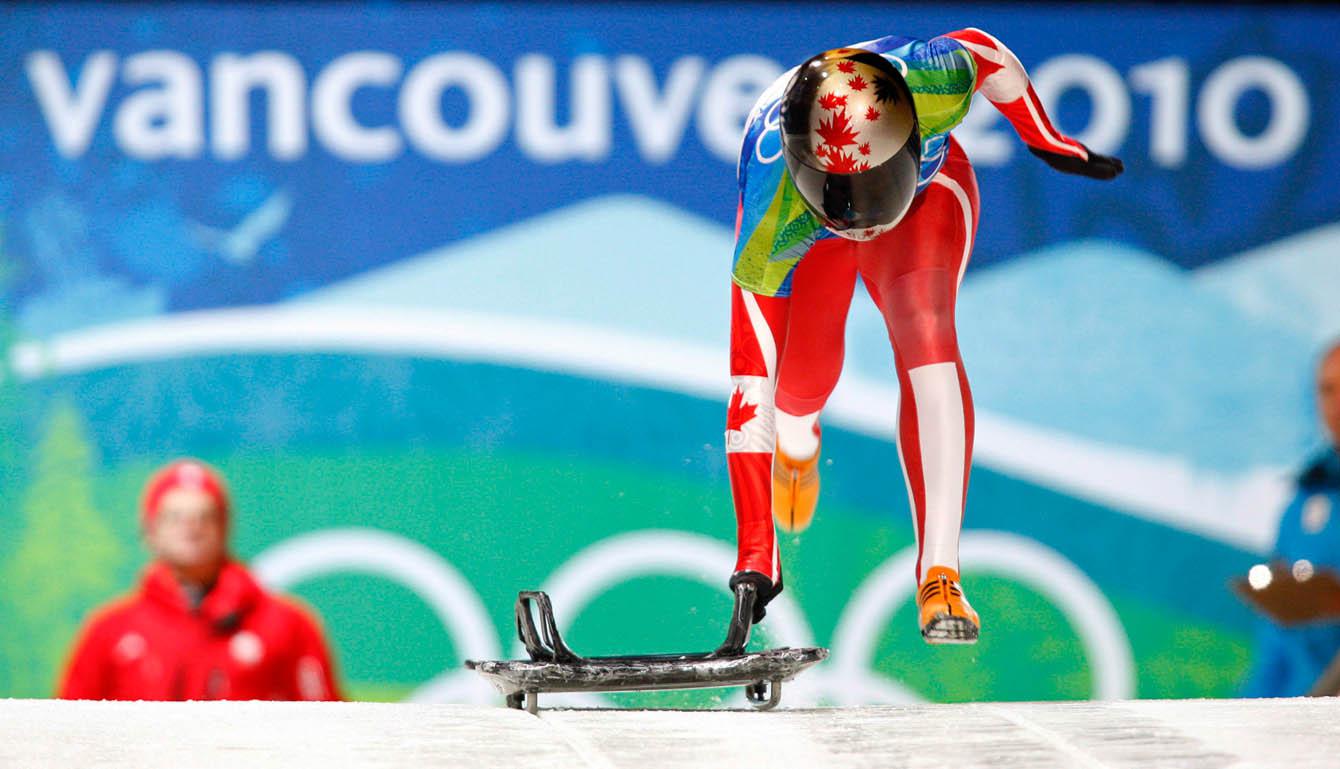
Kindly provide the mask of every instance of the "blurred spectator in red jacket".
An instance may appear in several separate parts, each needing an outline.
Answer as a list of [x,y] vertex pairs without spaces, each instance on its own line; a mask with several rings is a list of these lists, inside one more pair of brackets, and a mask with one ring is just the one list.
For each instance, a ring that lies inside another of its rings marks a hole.
[[98,610],[82,630],[60,685],[59,696],[66,699],[156,700],[339,700],[327,645],[317,622],[302,608],[263,589],[242,564],[228,555],[229,497],[220,475],[199,461],[185,460],[170,464],[151,477],[143,495],[142,520],[143,536],[153,556],[137,591]]

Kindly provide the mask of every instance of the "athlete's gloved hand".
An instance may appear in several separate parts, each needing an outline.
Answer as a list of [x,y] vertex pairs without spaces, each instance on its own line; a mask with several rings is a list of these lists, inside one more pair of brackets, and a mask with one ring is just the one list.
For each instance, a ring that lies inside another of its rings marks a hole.
[[1119,158],[1102,155],[1085,148],[1089,156],[1087,161],[1076,157],[1052,152],[1029,146],[1028,149],[1035,155],[1043,160],[1054,169],[1066,173],[1080,175],[1103,180],[1109,180],[1121,174],[1125,168]]
[[776,585],[766,576],[757,572],[749,571],[741,571],[733,574],[729,582],[730,590],[734,593],[738,585],[744,581],[754,585],[756,592],[756,599],[753,605],[753,614],[752,621],[756,624],[762,620],[766,614],[766,605],[783,591],[780,578]]

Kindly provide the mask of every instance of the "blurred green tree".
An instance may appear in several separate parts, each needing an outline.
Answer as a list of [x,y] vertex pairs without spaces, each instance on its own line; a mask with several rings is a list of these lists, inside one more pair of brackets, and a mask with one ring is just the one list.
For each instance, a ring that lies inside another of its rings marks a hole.
[[[15,495],[13,490],[19,487],[23,473],[23,458],[22,447],[27,444],[21,422],[20,391],[16,375],[11,363],[10,351],[16,338],[12,317],[12,299],[9,290],[14,269],[5,247],[5,227],[0,221],[0,522],[6,521]],[[0,558],[5,553],[0,548]]]
[[[22,423],[21,393],[15,373],[10,362],[10,352],[16,337],[12,321],[12,297],[9,290],[14,269],[5,247],[4,226],[0,222],[0,531],[14,532],[18,530],[18,489],[22,487],[24,468],[23,448],[28,442]],[[0,696],[17,694],[12,683],[23,657],[25,642],[5,601],[0,597],[0,647]],[[16,544],[16,537],[0,538],[0,564],[6,564]],[[0,596],[6,595],[12,591],[6,590]]]
[[27,697],[51,696],[61,664],[87,610],[106,598],[117,588],[117,578],[126,556],[125,549],[94,502],[93,484],[97,463],[82,416],[70,402],[59,398],[52,402],[31,460],[30,481],[19,505],[16,546],[0,568],[0,583],[7,587],[0,595],[0,625],[10,629],[0,636],[0,647],[7,661],[5,695]]

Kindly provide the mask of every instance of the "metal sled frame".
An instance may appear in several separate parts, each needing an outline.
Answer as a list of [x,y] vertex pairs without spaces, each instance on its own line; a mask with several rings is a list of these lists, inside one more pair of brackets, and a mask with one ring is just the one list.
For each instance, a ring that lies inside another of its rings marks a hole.
[[[539,693],[637,691],[708,688],[743,685],[748,701],[760,711],[775,707],[781,700],[781,684],[826,658],[829,650],[815,647],[776,649],[758,652],[746,652],[757,595],[755,585],[741,582],[735,589],[735,606],[724,643],[714,651],[703,653],[581,657],[562,641],[548,595],[540,591],[519,592],[515,610],[517,631],[530,660],[466,661],[465,666],[484,675],[506,698],[507,706],[537,713]],[[538,608],[538,622],[533,609]]]

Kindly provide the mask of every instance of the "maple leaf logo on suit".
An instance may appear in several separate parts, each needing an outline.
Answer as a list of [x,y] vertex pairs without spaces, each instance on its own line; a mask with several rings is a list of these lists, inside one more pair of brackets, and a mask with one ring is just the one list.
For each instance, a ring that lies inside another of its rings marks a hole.
[[745,425],[754,419],[757,413],[758,404],[744,403],[743,391],[740,387],[733,391],[728,405],[727,418],[727,430],[742,430]]

